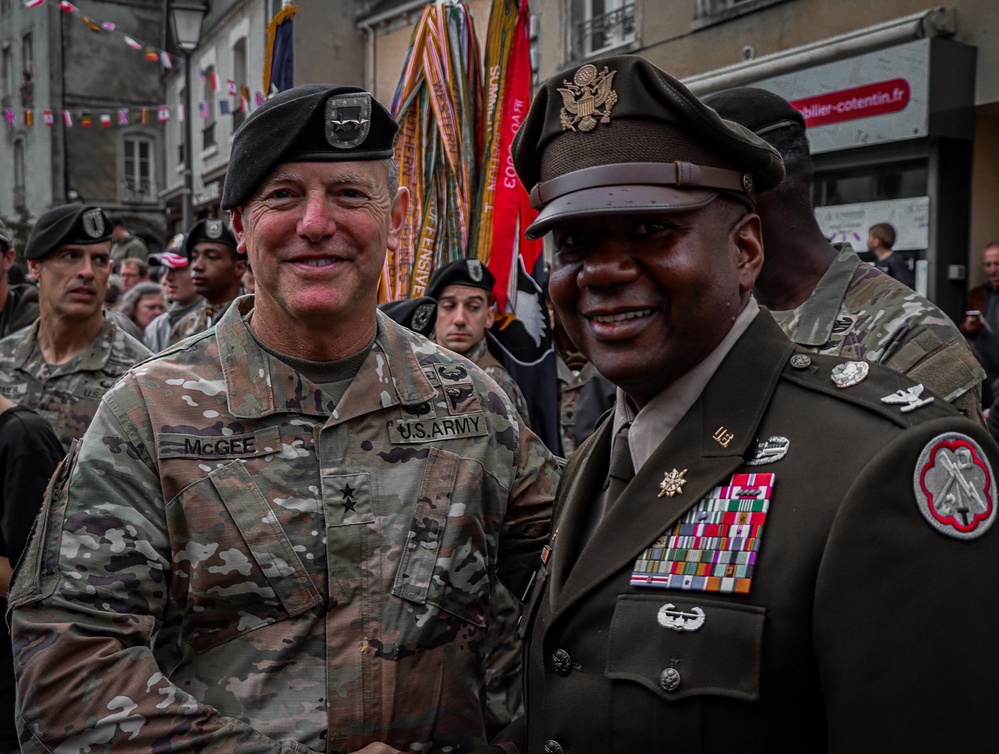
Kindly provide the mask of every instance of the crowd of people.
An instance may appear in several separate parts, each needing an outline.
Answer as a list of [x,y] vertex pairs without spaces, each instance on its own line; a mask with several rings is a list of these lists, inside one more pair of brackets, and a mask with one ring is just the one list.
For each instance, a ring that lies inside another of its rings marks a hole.
[[[552,238],[546,295],[558,361],[559,437],[550,448],[534,433],[524,392],[489,347],[496,279],[481,260],[461,259],[436,269],[422,298],[377,305],[385,251],[398,249],[411,199],[392,158],[397,123],[367,91],[351,86],[306,84],[272,96],[234,135],[222,200],[228,219],[202,218],[156,254],[99,206],[56,206],[38,217],[24,250],[29,281],[10,277],[15,249],[4,234],[0,259],[0,591],[7,592],[10,637],[0,639],[0,754],[58,751],[405,752],[830,751],[980,751],[991,745],[999,655],[984,639],[999,629],[999,605],[979,575],[999,563],[995,475],[999,451],[985,418],[999,372],[984,355],[999,324],[999,246],[985,251],[986,275],[959,326],[914,289],[887,223],[870,228],[871,265],[824,238],[811,205],[813,171],[804,118],[785,100],[761,89],[737,88],[701,99],[644,58],[620,54],[580,66],[542,83],[512,145],[514,167],[538,214],[525,235]],[[939,698],[960,694],[961,725],[940,724]]]

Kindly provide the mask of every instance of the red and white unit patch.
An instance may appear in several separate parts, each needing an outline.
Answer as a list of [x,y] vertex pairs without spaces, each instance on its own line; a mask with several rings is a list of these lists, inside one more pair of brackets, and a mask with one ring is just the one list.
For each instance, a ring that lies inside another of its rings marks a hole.
[[938,435],[925,446],[919,457],[914,476],[914,489],[917,506],[930,525],[947,536],[969,540],[982,536],[992,525],[996,516],[996,481],[988,459],[978,442],[961,433],[952,432]]

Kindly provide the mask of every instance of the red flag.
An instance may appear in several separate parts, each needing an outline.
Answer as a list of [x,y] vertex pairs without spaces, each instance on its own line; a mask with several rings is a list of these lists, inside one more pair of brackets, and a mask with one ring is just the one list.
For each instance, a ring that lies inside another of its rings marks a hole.
[[109,111],[102,111],[99,117],[100,125],[105,128],[110,127],[112,122],[111,115]]
[[502,96],[502,119],[500,125],[499,167],[493,205],[492,235],[489,268],[497,280],[493,290],[500,312],[505,312],[510,286],[516,284],[517,257],[522,255],[526,269],[532,270],[543,248],[543,241],[527,241],[522,233],[538,213],[530,207],[529,196],[516,176],[510,146],[531,102],[530,17],[528,3],[524,1],[520,8],[510,55],[506,86]]

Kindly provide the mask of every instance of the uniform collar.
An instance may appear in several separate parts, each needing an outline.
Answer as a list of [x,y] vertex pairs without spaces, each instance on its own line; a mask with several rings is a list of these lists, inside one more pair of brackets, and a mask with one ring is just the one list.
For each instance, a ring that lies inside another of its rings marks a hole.
[[227,396],[229,412],[236,418],[252,419],[287,412],[330,417],[330,423],[339,423],[357,416],[394,405],[419,405],[432,399],[437,392],[421,368],[419,357],[424,350],[427,356],[437,351],[434,345],[413,335],[380,312],[376,312],[376,341],[351,384],[337,405],[328,405],[328,397],[314,384],[283,362],[267,353],[255,342],[244,319],[253,309],[253,296],[243,296],[226,310],[217,325],[216,340]]
[[861,262],[859,257],[850,247],[841,250],[806,301],[794,310],[772,312],[774,319],[781,323],[789,319],[798,321],[793,330],[792,340],[797,344],[804,346],[821,346],[829,341],[843,300],[856,271]]
[[[119,328],[105,310],[103,326],[88,348],[63,364],[47,365],[50,377],[65,373],[71,373],[81,371],[96,371],[102,369],[107,363],[112,353],[116,334]],[[14,368],[21,368],[25,365],[38,346],[38,335],[41,322],[37,319],[19,343],[14,354]]]

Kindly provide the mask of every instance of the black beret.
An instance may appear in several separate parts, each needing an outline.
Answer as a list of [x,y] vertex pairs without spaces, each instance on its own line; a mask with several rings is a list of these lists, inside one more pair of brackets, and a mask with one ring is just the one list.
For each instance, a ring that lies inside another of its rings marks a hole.
[[438,269],[432,274],[425,292],[427,296],[437,299],[445,287],[452,285],[460,285],[479,288],[490,294],[495,284],[495,277],[483,263],[477,259],[461,259],[450,263]]
[[433,333],[437,318],[437,304],[434,299],[426,296],[415,299],[407,299],[380,304],[378,308],[396,322],[419,334],[429,338]]
[[642,212],[686,211],[706,206],[722,192],[752,208],[756,191],[772,188],[784,178],[784,168],[778,151],[742,126],[723,120],[675,79],[640,56],[620,55],[596,60],[548,80],[540,88],[512,145],[515,169],[540,214],[525,233],[530,239],[542,236],[555,222],[572,217]]
[[221,201],[222,209],[232,209],[247,200],[279,164],[293,162],[380,160],[393,157],[393,144],[398,125],[386,109],[366,91],[356,87],[325,84],[309,84],[288,89],[273,96],[251,114],[234,135]]
[[204,219],[197,222],[191,229],[184,242],[183,253],[189,259],[196,243],[215,243],[228,246],[235,250],[238,246],[237,241],[232,231],[224,221],[219,219]]
[[90,245],[110,241],[113,230],[113,226],[107,214],[100,208],[76,204],[56,206],[42,214],[35,224],[25,248],[25,258],[30,259],[41,259],[61,246],[69,244],[80,245]]
[[712,108],[723,118],[744,126],[759,136],[780,128],[796,126],[805,129],[806,125],[802,113],[791,106],[789,102],[778,95],[763,89],[752,87],[740,87],[705,96],[703,102]]

